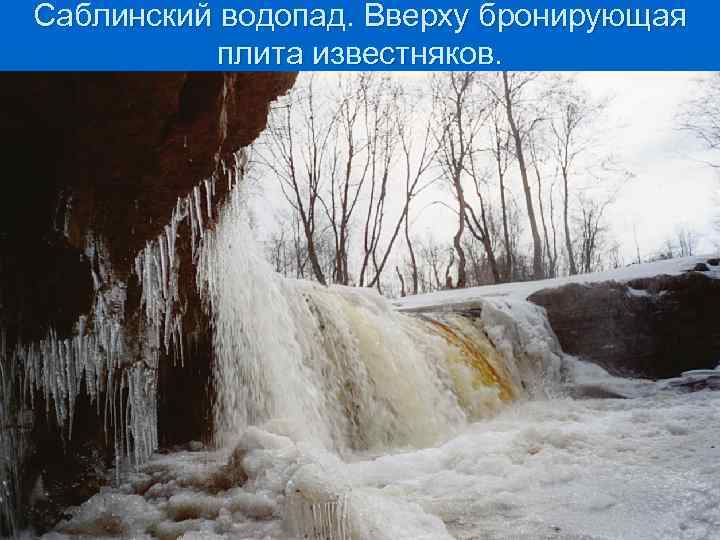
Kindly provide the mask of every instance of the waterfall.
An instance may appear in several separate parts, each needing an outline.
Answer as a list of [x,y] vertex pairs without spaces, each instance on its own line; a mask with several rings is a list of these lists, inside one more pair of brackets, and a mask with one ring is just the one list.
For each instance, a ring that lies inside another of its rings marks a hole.
[[[198,286],[211,317],[215,360],[215,440],[218,447],[241,448],[243,453],[269,450],[265,443],[248,443],[246,439],[257,428],[280,437],[270,447],[292,448],[305,457],[287,483],[283,504],[286,530],[306,538],[333,539],[358,538],[357,531],[368,525],[367,506],[378,501],[356,493],[341,481],[343,467],[337,459],[352,459],[353,455],[429,447],[451,438],[471,422],[494,415],[510,401],[548,394],[559,379],[560,351],[541,310],[524,303],[519,307],[503,302],[487,302],[480,315],[436,314],[411,315],[398,312],[374,290],[338,286],[326,287],[310,282],[283,278],[272,270],[252,237],[240,190],[236,190],[221,212],[216,228],[206,233],[199,251]],[[378,538],[376,529],[369,537]]]
[[496,350],[479,322],[459,315],[413,316],[399,313],[374,290],[336,286],[327,288],[307,281],[286,279],[274,273],[255,242],[246,220],[241,196],[236,194],[223,210],[216,228],[206,234],[201,250],[197,279],[212,318],[215,354],[216,434],[218,444],[231,444],[250,424],[281,423],[297,437],[314,441],[337,452],[428,446],[449,437],[469,421],[494,413],[504,403],[527,395],[530,372],[512,355],[509,359]]
[[[448,538],[443,522],[410,501],[400,501],[367,486],[357,486],[349,463],[374,456],[419,451],[445,443],[476,421],[491,418],[514,401],[550,396],[560,378],[561,353],[541,308],[501,299],[484,301],[473,313],[401,313],[373,289],[329,286],[284,278],[272,271],[247,222],[247,210],[236,167],[224,207],[214,210],[214,227],[203,226],[213,215],[214,181],[207,182],[179,202],[168,227],[135,258],[135,272],[141,289],[138,343],[134,345],[123,330],[126,284],[112,281],[111,272],[100,264],[95,279],[97,292],[92,325],[82,316],[75,337],[60,340],[52,330],[44,341],[1,353],[26,371],[18,377],[2,373],[2,396],[17,394],[22,407],[36,390],[44,393],[46,407],[51,400],[59,426],[72,425],[74,401],[84,385],[114,434],[117,459],[126,452],[133,460],[142,478],[94,496],[57,529],[68,534],[97,535],[111,526],[126,536],[151,534],[176,539],[185,530],[176,524],[212,520],[212,528],[245,537],[289,535],[320,540]],[[178,259],[175,246],[181,222],[190,237],[198,290],[211,323],[214,397],[213,419],[215,451],[206,454],[200,471],[194,456],[150,457],[157,446],[157,366],[166,357],[183,359],[182,308],[178,301]],[[3,456],[12,456],[0,469],[0,477],[14,480],[22,440],[2,438]],[[1,514],[12,517],[16,487],[3,484]],[[116,410],[116,393],[127,391],[127,411]],[[97,259],[102,260],[102,243],[94,243]],[[1,420],[17,412],[3,409]],[[128,366],[129,357],[143,360]]]

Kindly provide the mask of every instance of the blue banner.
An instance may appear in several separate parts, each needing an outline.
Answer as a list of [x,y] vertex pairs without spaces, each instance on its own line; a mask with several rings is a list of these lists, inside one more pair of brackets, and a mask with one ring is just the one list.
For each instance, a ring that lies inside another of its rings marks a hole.
[[226,0],[191,1],[185,0],[5,0],[3,7],[1,70],[261,71],[267,70],[720,70],[720,2],[715,0],[621,0],[469,1],[439,0],[346,2],[321,0],[310,5],[300,1],[271,2]]

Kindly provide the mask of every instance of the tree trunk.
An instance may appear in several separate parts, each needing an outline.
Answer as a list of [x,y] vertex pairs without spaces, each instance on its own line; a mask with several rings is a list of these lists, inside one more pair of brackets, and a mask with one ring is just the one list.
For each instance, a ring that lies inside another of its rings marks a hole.
[[405,285],[405,281],[403,275],[400,270],[398,266],[396,266],[395,269],[401,284],[401,297],[406,297],[407,295]]
[[416,258],[412,244],[409,232],[409,213],[405,217],[405,225],[404,229],[405,237],[410,257],[411,268],[412,286],[412,294],[414,295],[418,294],[418,271]]
[[499,283],[501,280],[497,262],[490,238],[484,206],[481,199],[481,213],[482,223],[484,227],[483,244],[494,281],[494,283]]
[[456,288],[460,289],[465,288],[467,283],[466,268],[466,255],[462,243],[462,238],[464,231],[466,215],[466,205],[460,179],[459,174],[455,181],[458,198],[459,212],[459,217],[458,228],[453,240],[454,249],[458,256],[458,266]]
[[534,163],[534,169],[536,174],[538,190],[538,209],[540,214],[541,222],[543,230],[545,246],[545,258],[548,264],[546,273],[548,277],[555,278],[555,266],[551,251],[549,237],[549,233],[545,217],[542,195],[542,181],[540,171],[536,161]]
[[504,279],[509,282],[512,281],[513,275],[513,254],[510,239],[505,191],[504,180],[504,175],[501,171],[499,175],[500,181],[500,193],[503,229],[504,240],[506,253],[505,254],[505,274]]
[[563,207],[563,215],[566,246],[570,275],[574,275],[578,274],[578,271],[573,251],[571,234],[569,224],[569,194],[568,185],[567,170],[563,168],[562,173],[564,186]]
[[318,259],[315,245],[313,235],[309,228],[306,225],[305,231],[307,242],[308,255],[313,271],[318,282],[325,286],[327,285],[327,282]]
[[[471,233],[483,246],[492,275],[494,283],[499,283],[501,279],[497,262],[490,238],[483,199],[480,197],[481,220],[480,222],[471,206],[467,206],[473,219],[477,233],[470,222],[468,226]],[[478,196],[481,194],[478,191]]]
[[515,145],[521,176],[533,241],[533,279],[542,279],[544,276],[542,260],[542,242],[539,233],[533,205],[526,164],[523,150],[522,137],[514,117],[513,111],[512,96],[511,96],[507,72],[503,72],[502,76],[504,85],[505,105],[508,120]]

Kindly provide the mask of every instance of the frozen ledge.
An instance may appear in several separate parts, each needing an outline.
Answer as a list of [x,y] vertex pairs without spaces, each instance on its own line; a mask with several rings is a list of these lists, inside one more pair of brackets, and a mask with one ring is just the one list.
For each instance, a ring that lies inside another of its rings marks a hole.
[[411,296],[393,301],[393,305],[400,311],[416,312],[429,311],[463,311],[476,309],[481,300],[494,297],[510,297],[523,300],[544,289],[554,289],[570,284],[587,284],[607,282],[627,283],[634,280],[664,275],[675,276],[691,272],[697,272],[714,279],[720,279],[720,256],[716,255],[686,257],[632,265],[607,271],[552,279],[493,285],[464,289],[455,289],[420,295]]

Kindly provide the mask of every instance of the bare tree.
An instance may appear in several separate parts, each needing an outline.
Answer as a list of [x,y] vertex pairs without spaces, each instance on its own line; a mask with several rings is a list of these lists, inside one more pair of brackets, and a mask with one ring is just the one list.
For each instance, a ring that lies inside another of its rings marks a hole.
[[[537,139],[541,136],[535,132],[528,135],[528,145],[537,184],[537,195],[538,209],[542,226],[544,243],[543,252],[543,260],[546,261],[545,276],[551,278],[556,277],[557,273],[558,259],[553,213],[554,209],[553,190],[554,184],[550,183],[549,198],[550,207],[549,214],[550,227],[548,227],[548,220],[546,217],[544,198],[542,166],[545,156],[541,156],[541,145],[537,145]],[[551,239],[551,229],[552,231],[552,242]]]
[[549,257],[552,270],[552,276],[555,277],[559,274],[559,264],[558,239],[558,235],[556,223],[555,204],[555,193],[556,183],[554,180],[550,185],[548,196],[549,206],[549,212],[550,232],[549,249],[551,253]]
[[434,77],[433,85],[433,100],[437,123],[435,137],[439,144],[438,159],[444,178],[452,188],[457,204],[457,228],[453,240],[454,249],[457,255],[457,280],[455,284],[456,288],[464,288],[467,282],[466,267],[466,258],[462,243],[463,236],[468,219],[468,206],[462,180],[468,171],[476,139],[485,116],[484,108],[474,99],[473,90],[476,74],[472,72],[452,72]]
[[536,280],[544,277],[542,252],[542,243],[536,219],[525,154],[526,137],[540,119],[532,112],[523,115],[519,113],[522,100],[529,84],[536,79],[536,74],[527,74],[502,72],[502,87],[501,102],[504,107],[515,148],[515,154],[519,167],[525,198],[527,214],[533,241],[533,276]]
[[419,292],[424,293],[441,290],[447,287],[448,278],[452,281],[449,272],[454,265],[454,247],[451,245],[440,244],[433,235],[429,235],[424,239],[415,239],[413,243],[416,247],[417,253],[417,266],[419,278]]
[[510,282],[513,278],[513,261],[514,257],[510,237],[508,198],[506,179],[511,159],[511,135],[504,127],[502,120],[503,116],[500,103],[495,101],[490,112],[490,137],[491,153],[495,162],[497,173],[499,190],[501,217],[503,233],[504,259],[504,270],[502,280]]
[[[584,273],[589,273],[595,270],[600,261],[602,235],[606,230],[603,224],[603,216],[606,205],[599,204],[596,200],[582,198],[578,220],[579,227],[579,232],[578,236],[579,240],[579,269]],[[578,267],[574,270],[577,274]]]
[[[401,101],[404,106],[398,109],[400,116],[397,122],[402,151],[402,164],[405,175],[405,198],[401,218],[406,245],[409,254],[412,294],[418,294],[419,280],[417,261],[410,232],[410,219],[411,205],[415,197],[435,183],[437,179],[436,175],[427,176],[439,150],[439,146],[433,138],[433,123],[431,114],[427,116],[421,138],[416,136],[415,129],[411,127],[414,122],[406,120],[414,118],[413,112],[415,104],[406,100]],[[420,155],[417,159],[413,160],[413,155]],[[420,141],[418,146],[414,141]],[[397,228],[393,238],[393,240],[397,233]]]
[[397,137],[394,122],[396,105],[391,94],[394,90],[388,78],[384,77],[379,80],[377,85],[367,86],[361,97],[366,135],[369,170],[369,192],[366,202],[363,235],[363,254],[359,277],[359,286],[364,286],[372,264],[376,275],[378,266],[377,259],[377,252],[384,224],[388,180],[390,176],[392,163],[397,149]]
[[639,264],[642,262],[639,240],[638,239],[638,225],[637,221],[633,221],[633,236],[635,251],[635,258],[634,263]]
[[294,238],[290,238],[296,230],[293,225],[298,221],[296,213],[292,213],[290,218],[283,215],[277,216],[277,220],[282,224],[277,230],[271,234],[266,242],[266,250],[268,253],[268,257],[275,271],[285,276],[302,278],[300,277],[304,277],[303,272],[307,257],[302,255],[296,248],[301,248],[305,246],[304,242],[296,242]]
[[[312,75],[303,75],[296,89],[271,112],[270,126],[257,147],[265,171],[277,179],[290,211],[288,218],[277,221],[280,229],[267,239],[266,248],[276,270],[288,276],[371,287],[388,294],[412,294],[446,288],[554,276],[564,269],[563,256],[565,251],[571,273],[599,267],[613,256],[605,222],[605,199],[592,200],[579,178],[597,171],[584,170],[587,159],[578,157],[587,150],[592,156],[592,107],[570,83],[546,85],[547,78],[525,73],[489,75],[451,73],[434,76],[425,91],[389,76],[362,73],[317,79]],[[453,198],[434,201],[452,210],[455,224],[451,238],[420,242],[415,230],[423,209],[416,209],[418,196],[441,179]]]
[[698,233],[687,227],[682,225],[677,227],[675,231],[677,251],[677,256],[683,257],[695,255],[699,238]]
[[573,248],[573,242],[570,225],[570,203],[571,197],[570,180],[581,156],[589,151],[592,145],[593,137],[592,124],[605,107],[605,103],[592,101],[586,93],[578,88],[573,79],[563,78],[553,93],[553,112],[550,121],[553,152],[562,183],[563,222],[568,266],[570,275],[578,274],[579,266]]
[[[272,111],[269,128],[258,147],[261,162],[278,180],[286,200],[302,226],[306,247],[304,261],[292,265],[302,274],[306,264],[313,271],[309,274],[323,284],[333,282],[348,285],[352,279],[351,267],[357,263],[357,284],[382,289],[382,276],[403,234],[413,260],[414,256],[409,217],[413,199],[435,181],[429,173],[438,151],[429,114],[416,115],[417,104],[399,82],[388,76],[361,73],[338,76],[334,85],[327,81],[318,93],[313,76],[304,76],[291,94]],[[283,254],[291,252],[289,229],[269,239],[274,248],[271,255],[277,267],[287,267]],[[390,189],[390,181],[404,178],[404,191]],[[417,292],[419,286],[416,271],[411,274],[412,290]],[[360,248],[354,255],[351,249],[355,238]],[[424,129],[418,131],[419,118],[424,118]],[[403,194],[397,211],[397,191]],[[387,207],[389,193],[392,198],[389,211]],[[288,229],[289,223],[280,226]]]
[[336,121],[329,161],[329,186],[319,197],[333,233],[335,248],[333,277],[334,283],[349,285],[349,240],[352,219],[370,168],[369,142],[358,132],[364,110],[363,104],[373,83],[373,77],[370,73],[349,76],[340,77],[338,81],[338,94],[335,99],[337,106]]
[[[383,122],[388,122],[393,128],[386,131],[383,137],[383,150],[378,154],[383,156],[382,165],[383,172],[380,192],[374,214],[374,223],[370,236],[369,247],[374,270],[374,275],[368,284],[380,290],[381,276],[388,262],[401,230],[404,229],[404,235],[414,269],[412,273],[412,289],[416,294],[418,286],[417,270],[409,229],[409,216],[412,203],[416,196],[435,183],[436,177],[428,177],[428,173],[438,151],[438,146],[432,136],[432,119],[427,115],[422,131],[415,132],[420,123],[414,109],[418,106],[414,102],[415,97],[407,94],[398,83],[388,87],[386,98],[388,106],[379,112]],[[399,177],[404,177],[404,196],[399,216],[396,219],[384,248],[380,250],[380,238],[383,228],[384,207],[387,194],[387,184],[394,157],[399,157],[400,163],[391,171]]]
[[314,92],[314,82],[312,77],[308,77],[305,83],[296,87],[279,106],[272,110],[266,138],[258,147],[261,164],[278,179],[283,194],[289,205],[298,214],[307,245],[307,252],[314,276],[322,285],[327,284],[326,276],[321,266],[317,251],[316,238],[318,231],[318,217],[321,201],[321,190],[326,174],[325,168],[330,148],[331,138],[336,130],[336,115],[321,114],[322,107],[318,106]]
[[587,192],[579,192],[577,199],[578,212],[575,221],[577,230],[574,236],[577,245],[578,261],[578,268],[581,273],[589,273],[602,270],[608,259],[619,258],[612,253],[616,245],[612,240],[606,214],[607,210],[615,201],[621,187],[616,187],[613,191],[607,192],[603,195],[597,194],[592,196]]
[[[682,129],[687,130],[700,140],[706,149],[716,152],[720,152],[720,73],[714,73],[706,78],[698,80],[699,91],[698,95],[689,100],[680,114],[679,120]],[[714,162],[710,164],[715,167],[720,167],[720,162]]]
[[483,247],[485,254],[492,276],[493,283],[499,283],[501,279],[498,265],[495,254],[495,224],[483,192],[483,187],[487,182],[484,174],[480,173],[477,163],[477,155],[473,151],[469,158],[469,174],[472,179],[479,205],[477,214],[472,205],[468,204],[465,216],[469,232],[474,238],[480,242]]
[[[720,169],[720,72],[712,74],[705,78],[698,80],[699,91],[698,95],[689,100],[680,114],[680,126],[694,135],[703,145],[705,149],[711,151],[713,155],[708,164],[713,167]],[[720,218],[716,218],[715,229],[720,232]],[[717,201],[720,205],[720,193]]]

